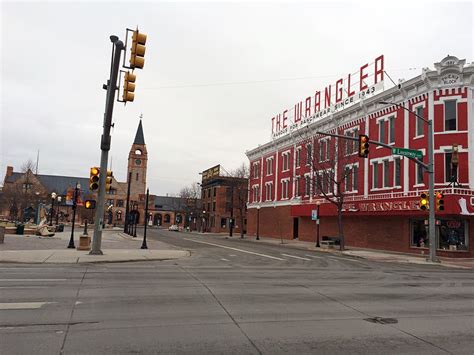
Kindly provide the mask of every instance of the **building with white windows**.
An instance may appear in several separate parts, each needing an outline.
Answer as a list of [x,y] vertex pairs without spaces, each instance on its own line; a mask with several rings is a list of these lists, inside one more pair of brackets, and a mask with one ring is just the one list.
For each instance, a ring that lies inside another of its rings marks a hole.
[[[255,235],[258,228],[260,236],[316,241],[316,223],[311,220],[311,212],[319,208],[321,236],[337,236],[338,231],[336,206],[328,200],[337,188],[333,178],[342,175],[346,176],[340,186],[344,195],[343,220],[346,246],[424,254],[428,254],[430,239],[427,233],[428,212],[419,209],[420,193],[428,191],[428,175],[420,165],[402,155],[393,155],[391,149],[370,144],[368,158],[358,157],[358,142],[315,133],[320,132],[356,137],[360,134],[366,134],[371,141],[379,141],[394,147],[417,150],[423,152],[423,161],[427,163],[427,124],[415,116],[412,112],[432,122],[434,134],[434,163],[435,189],[443,193],[445,206],[443,211],[436,211],[436,242],[439,256],[462,257],[473,257],[474,230],[474,65],[450,55],[434,65],[434,69],[423,69],[422,74],[386,90],[380,89],[384,79],[382,56],[375,59],[373,75],[366,75],[367,64],[361,67],[359,81],[351,84],[351,76],[336,83],[336,93],[331,96],[331,84],[325,89],[324,108],[320,92],[310,96],[282,114],[272,118],[273,140],[247,152],[251,170],[249,182],[248,233]],[[381,104],[381,100],[402,106]]]

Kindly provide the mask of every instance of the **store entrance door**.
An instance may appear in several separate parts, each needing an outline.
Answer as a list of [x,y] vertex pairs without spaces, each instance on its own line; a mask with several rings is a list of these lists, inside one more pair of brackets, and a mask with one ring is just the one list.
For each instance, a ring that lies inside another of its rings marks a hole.
[[299,223],[299,219],[298,217],[294,217],[293,230],[293,239],[297,239],[298,237]]

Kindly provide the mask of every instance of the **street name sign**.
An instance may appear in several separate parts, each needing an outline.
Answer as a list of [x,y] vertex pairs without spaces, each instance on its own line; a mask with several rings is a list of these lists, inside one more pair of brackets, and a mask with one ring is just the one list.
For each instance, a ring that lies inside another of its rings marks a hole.
[[423,155],[423,154],[421,151],[412,149],[400,148],[392,148],[392,154],[398,155],[405,156],[409,158],[415,158],[422,159]]

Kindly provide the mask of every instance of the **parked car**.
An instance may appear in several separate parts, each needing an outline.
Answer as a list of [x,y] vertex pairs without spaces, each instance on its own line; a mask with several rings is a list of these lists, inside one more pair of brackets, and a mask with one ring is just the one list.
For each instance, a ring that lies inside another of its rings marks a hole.
[[174,225],[170,225],[169,227],[169,231],[179,231],[179,230],[178,226],[173,224]]

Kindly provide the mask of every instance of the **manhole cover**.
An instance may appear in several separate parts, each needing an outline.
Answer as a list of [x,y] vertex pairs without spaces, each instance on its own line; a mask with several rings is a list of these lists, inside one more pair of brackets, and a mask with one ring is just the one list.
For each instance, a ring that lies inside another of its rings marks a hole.
[[394,318],[386,318],[378,317],[375,317],[371,318],[367,318],[363,320],[373,323],[382,324],[394,324],[398,323],[398,320]]

